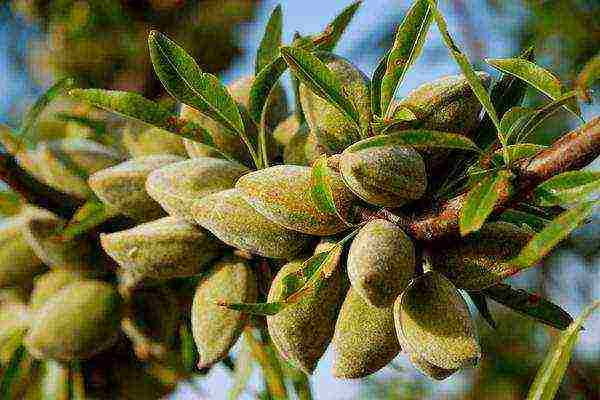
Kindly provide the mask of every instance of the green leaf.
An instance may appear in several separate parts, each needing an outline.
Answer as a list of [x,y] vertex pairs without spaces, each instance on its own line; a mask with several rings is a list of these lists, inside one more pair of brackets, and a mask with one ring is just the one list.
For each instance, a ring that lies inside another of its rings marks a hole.
[[352,102],[347,98],[341,83],[331,70],[318,58],[309,52],[298,48],[290,47],[282,47],[280,51],[286,62],[295,76],[318,96],[322,98],[338,109],[351,121],[353,121],[359,127],[359,118],[358,113]]
[[556,245],[565,238],[584,221],[591,216],[594,202],[585,202],[562,213],[548,224],[545,228],[531,239],[516,258],[508,262],[521,268],[526,268],[536,264]]
[[583,100],[587,102],[591,102],[591,96],[590,89],[596,80],[600,79],[600,53],[599,53],[587,62],[582,69],[579,74],[576,80],[575,86],[580,96]]
[[332,52],[354,16],[356,12],[362,3],[362,0],[353,3],[341,11],[325,28],[321,34],[314,38],[313,42],[315,45],[317,50]]
[[391,51],[390,48],[379,61],[373,73],[371,81],[371,106],[372,112],[374,117],[382,117],[383,115],[381,105],[381,83],[384,75],[386,71],[388,59]]
[[584,171],[569,171],[553,177],[542,183],[536,187],[533,193],[533,199],[535,203],[540,206],[547,207],[570,204],[588,200],[590,195],[600,191],[600,172]]
[[529,143],[520,143],[522,144],[508,145],[503,149],[499,149],[495,151],[494,156],[492,161],[497,165],[502,165],[504,160],[504,155],[508,156],[509,165],[521,159],[531,157],[548,147],[546,146]]
[[4,217],[14,215],[18,213],[21,209],[23,204],[20,196],[16,193],[9,190],[4,189],[0,189],[0,216]]
[[468,296],[476,307],[478,311],[481,316],[491,328],[496,329],[497,325],[493,318],[489,309],[487,300],[485,296],[480,292],[467,291]]
[[91,198],[77,210],[72,218],[61,233],[61,238],[64,240],[71,240],[80,235],[85,233],[94,228],[100,225],[118,214],[116,211],[112,210],[100,200],[96,198]]
[[391,111],[392,100],[398,87],[401,83],[410,67],[421,53],[429,28],[433,20],[433,17],[428,0],[417,0],[413,4],[396,32],[395,38],[387,60],[385,73],[381,81],[381,109],[384,115],[389,116]]
[[[521,58],[510,58],[508,59],[485,59],[486,63],[504,73],[512,75],[526,82],[552,99],[555,100],[562,96],[562,86],[560,80],[554,74],[531,61]],[[572,103],[567,108],[576,115],[580,117],[580,111]]]
[[521,289],[515,289],[506,284],[500,284],[483,290],[483,293],[495,301],[523,315],[560,330],[565,330],[574,319],[564,310],[559,306],[535,294],[533,294]]
[[71,396],[70,400],[86,400],[85,384],[83,374],[80,361],[73,361],[71,364]]
[[321,212],[337,216],[344,221],[336,206],[331,185],[331,180],[332,170],[329,168],[326,155],[323,155],[314,162],[311,172],[311,195],[314,202],[317,207]]
[[511,139],[515,136],[524,125],[530,116],[535,113],[534,109],[526,107],[513,107],[504,114],[500,122],[500,131],[503,136],[506,143],[512,143]]
[[230,309],[254,315],[260,315],[264,316],[275,315],[287,306],[288,304],[281,302],[259,303],[229,303],[220,301],[215,304]]
[[152,62],[157,75],[168,92],[178,100],[192,107],[225,126],[228,130],[241,136],[245,134],[244,125],[237,104],[223,84],[213,75],[203,72],[191,55],[178,45],[160,32],[151,31],[148,40]]
[[461,235],[465,236],[470,233],[479,230],[487,218],[492,212],[501,193],[509,188],[510,182],[510,173],[503,170],[486,177],[471,189],[463,206],[460,212],[459,225]]
[[35,143],[34,136],[36,132],[32,129],[36,123],[39,117],[48,105],[57,97],[65,93],[73,86],[74,82],[71,78],[65,78],[60,80],[50,87],[45,93],[41,95],[27,113],[22,122],[18,131],[18,138],[26,144]]
[[255,74],[258,74],[262,69],[273,61],[279,55],[279,48],[282,43],[282,27],[283,23],[282,18],[282,10],[281,5],[277,5],[272,12],[268,22],[262,39],[258,49],[257,50],[255,70]]
[[3,371],[0,383],[0,399],[11,399],[13,395],[11,395],[13,387],[17,383],[20,378],[21,372],[21,365],[27,356],[27,352],[24,345],[21,344],[13,353],[9,362],[3,370]]
[[236,358],[236,367],[233,374],[233,384],[229,390],[228,397],[229,400],[236,400],[240,398],[248,385],[254,366],[254,362],[251,349],[245,340],[241,340],[241,346]]
[[528,395],[527,400],[553,400],[556,394],[570,360],[571,355],[578,340],[584,322],[600,305],[600,300],[596,300],[583,311],[580,315],[567,329],[552,346],[537,373]]
[[511,223],[522,227],[524,226],[536,232],[540,232],[551,221],[527,212],[513,209],[509,209],[500,214],[499,220]]
[[179,330],[181,354],[181,358],[184,369],[188,372],[193,372],[195,368],[197,358],[196,354],[196,350],[194,342],[193,337],[187,324],[183,323],[180,327]]
[[[498,132],[500,132],[500,122],[490,98],[486,90],[481,81],[474,71],[472,66],[467,58],[457,46],[454,42],[448,31],[446,22],[433,0],[429,0],[430,6],[439,29],[447,47],[461,69],[474,93],[479,100],[488,115],[491,119]],[[500,136],[501,143],[504,139]]]
[[480,152],[476,145],[469,139],[463,135],[436,131],[414,129],[416,130],[407,130],[399,131],[385,135],[380,135],[365,139],[355,143],[348,147],[345,151],[350,152],[359,151],[367,148],[384,146],[394,144],[402,144],[419,148],[427,147],[430,148],[444,148],[457,149]]
[[43,364],[43,375],[40,383],[40,387],[42,394],[42,398],[46,399],[61,400],[69,400],[70,396],[69,383],[69,369],[66,365],[54,360],[46,360]]
[[[295,114],[298,121],[299,125],[302,125],[305,121],[305,117],[304,113],[300,99],[299,86],[300,88],[300,82],[296,76],[292,74],[290,74],[291,83],[293,92],[295,107]],[[294,42],[296,43],[303,40],[310,40],[305,38],[304,38],[297,32],[295,32],[294,37]]]

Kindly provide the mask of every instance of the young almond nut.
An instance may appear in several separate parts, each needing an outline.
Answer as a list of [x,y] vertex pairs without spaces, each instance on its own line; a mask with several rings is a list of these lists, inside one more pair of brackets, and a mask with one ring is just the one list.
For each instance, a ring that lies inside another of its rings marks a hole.
[[45,182],[50,186],[60,191],[81,199],[88,198],[91,194],[87,181],[89,175],[118,163],[122,161],[122,157],[115,151],[94,141],[78,138],[72,138],[47,142],[43,142],[38,145],[39,162],[43,164],[41,172]]
[[12,286],[30,285],[34,276],[44,271],[46,268],[41,260],[36,255],[24,236],[23,231],[27,225],[30,213],[26,211],[4,219],[0,226],[0,288]]
[[[231,132],[221,124],[191,107],[183,104],[180,114],[182,118],[196,122],[209,131],[212,139],[218,149],[232,156],[246,165],[251,166],[252,162],[245,144],[238,135]],[[254,76],[247,76],[228,85],[228,91],[240,107],[244,125],[248,130],[247,134],[251,142],[255,143],[257,139],[257,131],[254,124],[249,118],[248,111],[250,90],[254,80]],[[266,123],[269,129],[274,129],[277,125],[287,114],[287,98],[282,86],[278,83],[272,90],[266,105],[267,109]],[[203,156],[214,157],[214,150],[201,143],[185,139],[184,143],[190,157],[194,158]],[[270,154],[275,154],[275,141],[269,143]]]
[[249,172],[248,168],[239,163],[217,158],[202,157],[182,161],[167,165],[152,172],[148,177],[146,184],[147,193],[163,207],[169,214],[183,218],[190,222],[194,222],[192,209],[195,202],[204,196],[232,188],[239,177]]
[[39,276],[35,280],[33,290],[29,302],[31,309],[35,311],[41,308],[49,298],[50,298],[64,287],[74,282],[82,280],[90,276],[84,272],[75,271],[57,270],[51,270]]
[[[299,91],[301,104],[311,131],[315,134],[322,146],[331,154],[340,152],[353,143],[361,139],[360,129],[338,109],[322,98],[313,93],[306,85],[300,84]],[[349,61],[341,57],[328,53],[316,53],[337,78],[355,105],[359,115],[361,127],[365,126],[371,117],[370,82],[367,76]]]
[[[249,204],[261,214],[270,220],[286,228],[312,235],[325,236],[340,232],[348,228],[347,224],[335,215],[320,211],[314,202],[311,192],[311,168],[302,166],[284,165],[279,165],[250,173],[240,178],[235,187],[240,190]],[[331,176],[331,187],[336,207],[342,216],[347,216],[350,207],[355,198],[351,191],[345,186],[339,174],[335,173]]]
[[105,203],[116,210],[139,221],[149,221],[159,218],[165,214],[159,203],[150,197],[146,191],[145,184],[147,178],[151,172],[169,164],[184,160],[179,156],[163,154],[143,157],[130,160],[115,166],[103,170],[96,173],[89,178],[89,185],[97,196]]
[[215,264],[209,273],[202,280],[197,287],[192,306],[191,318],[193,335],[200,357],[199,368],[206,368],[223,359],[237,341],[247,321],[247,314],[219,306],[217,302],[238,303],[251,303],[256,302],[258,293],[256,275],[245,259],[233,256],[229,256]]
[[362,228],[352,242],[348,255],[347,264],[348,275],[352,286],[356,292],[360,294],[366,302],[375,307],[385,307],[392,306],[395,300],[408,285],[415,272],[415,252],[413,243],[401,228],[388,221],[378,219],[369,222]]
[[430,271],[411,282],[409,286],[397,299],[394,305],[394,312],[395,324],[399,340],[404,349],[418,358],[437,367],[448,370],[453,370],[476,365],[481,357],[481,352],[477,337],[476,328],[465,301],[454,285],[447,279],[437,272]]
[[339,164],[343,179],[351,190],[368,203],[388,207],[399,207],[410,201],[420,198],[425,192],[427,185],[427,176],[424,161],[417,151],[410,147],[399,145],[384,145],[386,146],[362,148],[353,146],[346,149],[340,157]]
[[[267,317],[267,325],[270,336],[281,357],[297,368],[311,375],[333,337],[336,318],[343,299],[345,286],[340,268],[337,268],[332,275],[323,282],[310,289],[296,302],[288,306],[275,315]],[[268,296],[268,302],[280,301],[281,294],[290,288],[285,287],[284,277],[302,267],[303,260],[295,260],[284,265],[277,274],[272,283]]]
[[196,202],[192,211],[197,223],[212,232],[215,236],[228,245],[266,257],[275,258],[290,258],[302,253],[308,248],[312,241],[311,237],[285,228],[265,218],[246,202],[240,190],[236,189],[230,189],[206,196]]
[[81,280],[66,286],[56,293],[36,312],[30,329],[24,340],[27,350],[37,359],[52,359],[65,362],[86,359],[112,345],[119,335],[119,329],[122,310],[122,299],[114,288],[107,283],[95,280]]
[[351,288],[348,292],[339,314],[335,327],[335,331],[332,343],[334,351],[333,374],[340,378],[361,378],[376,372],[388,364],[400,352],[400,346],[395,332],[393,310],[392,306],[382,308],[374,307],[367,303],[357,291]]
[[218,241],[208,232],[177,217],[165,217],[155,221],[145,223],[123,231],[107,234],[101,234],[100,239],[103,248],[121,267],[126,275],[134,281],[139,281],[145,278],[166,279],[196,275],[205,270],[208,264],[221,254],[222,248]]
[[510,262],[520,252],[522,248],[532,237],[531,232],[506,222],[493,222],[484,224],[480,230],[466,237],[439,247],[431,248],[428,255],[433,269],[447,277],[459,288],[467,290],[482,290],[499,283],[505,279],[519,271],[518,267]]
[[409,359],[412,365],[418,370],[425,375],[433,379],[440,381],[444,380],[459,370],[457,369],[445,369],[437,366],[428,362],[414,354],[409,354]]
[[309,166],[321,155],[325,154],[325,150],[320,144],[315,134],[311,132],[306,124],[302,124],[292,137],[290,139],[288,145],[285,146],[283,153],[284,163],[290,165],[298,165]]
[[187,158],[187,152],[184,145],[183,138],[174,134],[156,127],[149,128],[136,123],[129,123],[123,131],[123,136],[122,138],[123,144],[131,156],[135,158],[143,157],[152,155],[171,154]]

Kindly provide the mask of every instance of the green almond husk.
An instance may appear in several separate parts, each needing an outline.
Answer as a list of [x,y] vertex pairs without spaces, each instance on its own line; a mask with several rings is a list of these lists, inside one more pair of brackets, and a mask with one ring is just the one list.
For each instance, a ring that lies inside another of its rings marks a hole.
[[335,328],[335,332],[332,342],[334,351],[333,372],[335,377],[348,379],[361,378],[376,372],[384,367],[396,357],[401,349],[397,338],[394,324],[393,307],[378,308],[368,304],[358,292],[352,288],[348,292],[339,313]]
[[188,155],[182,137],[156,127],[147,128],[141,124],[133,123],[127,125],[123,132],[122,142],[132,158],[138,158],[152,155],[171,154],[186,158]]
[[320,144],[315,134],[311,132],[306,124],[302,124],[290,139],[288,144],[284,148],[283,155],[284,163],[290,165],[297,165],[310,166],[321,155],[325,154],[325,150]]
[[51,270],[39,276],[35,280],[34,285],[29,302],[31,309],[35,311],[39,309],[56,293],[66,286],[70,284],[90,277],[88,273],[77,271],[55,270]]
[[[340,152],[353,143],[361,139],[361,130],[338,109],[325,100],[315,94],[301,82],[299,89],[300,101],[309,127],[329,154],[334,154]],[[371,117],[370,82],[368,77],[348,60],[332,54],[318,52],[319,57],[338,79],[355,105],[359,115],[361,128],[367,124]]]
[[415,253],[414,246],[410,238],[397,226],[387,221],[379,219],[369,222],[362,228],[352,242],[348,255],[347,264],[348,275],[352,286],[356,292],[360,294],[366,302],[375,307],[387,307],[392,306],[395,300],[409,284],[415,273]]
[[31,314],[30,310],[24,303],[17,301],[6,302],[0,303],[0,366],[6,366],[9,362],[13,353],[20,344],[20,338],[24,335],[31,325]]
[[[275,315],[267,317],[268,330],[272,340],[281,357],[292,365],[308,374],[312,373],[333,337],[336,319],[344,297],[346,285],[342,273],[338,267],[330,277],[308,291],[296,302],[288,306]],[[268,302],[279,301],[281,294],[285,289],[283,285],[283,278],[301,268],[304,260],[295,260],[284,265],[275,277],[268,294]]]
[[119,335],[119,328],[122,311],[122,300],[115,288],[105,282],[93,280],[82,280],[66,286],[52,296],[35,314],[31,327],[24,340],[28,352],[38,359],[52,359],[64,362],[87,359],[112,345]]
[[218,302],[237,303],[251,303],[256,302],[258,290],[256,276],[253,270],[244,259],[234,256],[228,256],[214,265],[210,272],[204,277],[197,287],[193,302],[191,315],[193,336],[199,353],[200,360],[198,366],[202,369],[210,366],[224,358],[239,338],[246,323],[248,315],[238,311],[228,309],[217,304]]
[[214,234],[219,239],[230,246],[269,258],[292,258],[306,251],[312,242],[312,237],[285,228],[265,218],[245,201],[241,191],[237,189],[230,189],[221,192],[206,196],[195,203],[193,210],[193,214],[197,223]]
[[[249,204],[257,211],[270,220],[289,229],[312,235],[325,236],[335,234],[348,229],[348,225],[335,214],[329,214],[321,211],[314,202],[311,192],[311,168],[307,167],[290,165],[279,165],[250,173],[240,178],[235,187],[240,190]],[[339,174],[332,173],[330,181],[335,204],[340,216],[347,217],[351,205],[356,198],[344,184]]]
[[409,354],[409,359],[412,365],[418,370],[422,373],[430,378],[439,381],[445,380],[459,370],[457,369],[446,369],[438,367],[424,360],[413,354]]
[[507,222],[493,222],[484,224],[480,230],[464,238],[431,249],[429,259],[433,269],[450,279],[458,288],[477,291],[493,286],[519,271],[518,267],[508,262],[518,255],[523,246],[530,240],[532,233]]
[[411,282],[409,286],[396,301],[394,305],[394,318],[399,341],[405,350],[419,359],[443,369],[452,370],[476,365],[481,357],[481,352],[477,336],[476,328],[465,301],[453,284],[439,273],[430,271]]
[[108,234],[101,234],[100,238],[102,246],[108,255],[114,259],[122,269],[122,273],[133,282],[138,282],[146,278],[157,279],[168,279],[178,277],[192,276],[204,271],[209,264],[221,254],[223,248],[216,239],[208,232],[177,217],[165,217],[158,220],[138,225],[130,229]]
[[97,196],[106,204],[115,210],[123,214],[142,222],[150,221],[164,216],[165,212],[157,202],[148,195],[145,186],[146,180],[151,172],[172,163],[184,160],[180,156],[162,154],[136,158],[98,172],[89,177],[89,185]]
[[217,158],[199,157],[193,159],[182,161],[167,165],[152,172],[148,177],[146,184],[147,193],[162,206],[164,210],[171,215],[183,218],[190,222],[194,222],[193,210],[193,204],[204,196],[232,188],[239,177],[249,172],[248,168],[239,163]]
[[398,145],[389,145],[385,146],[368,148],[357,151],[343,151],[339,161],[340,170],[344,180],[350,189],[357,195],[367,202],[376,205],[388,207],[400,207],[409,201],[418,199],[424,194],[427,187],[427,176],[424,161],[417,151],[410,147]]

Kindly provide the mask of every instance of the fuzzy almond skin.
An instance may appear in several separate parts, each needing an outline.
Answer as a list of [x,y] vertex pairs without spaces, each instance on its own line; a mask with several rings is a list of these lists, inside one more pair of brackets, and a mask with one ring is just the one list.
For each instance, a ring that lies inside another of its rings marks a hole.
[[246,202],[240,190],[236,189],[230,189],[206,196],[195,203],[193,210],[195,221],[200,225],[211,232],[218,238],[230,246],[269,258],[291,258],[306,251],[312,242],[312,237],[285,228],[265,218]]
[[204,279],[199,283],[193,300],[191,316],[193,336],[200,356],[199,368],[206,368],[223,359],[238,340],[247,321],[247,314],[225,308],[215,303],[221,301],[232,303],[251,303],[256,302],[258,290],[256,276],[252,269],[245,260],[235,256],[229,256],[218,262]]
[[418,199],[424,194],[427,187],[427,177],[424,161],[417,151],[410,147],[397,145],[387,145],[389,146],[373,147],[352,152],[352,146],[342,153],[339,162],[340,170],[344,180],[353,192],[367,202],[376,205],[387,207],[399,207],[409,201]]
[[[300,100],[310,129],[316,136],[323,147],[327,150],[328,154],[334,154],[340,152],[353,143],[361,139],[360,130],[335,107],[314,93],[306,85],[301,84],[299,88]],[[365,127],[371,117],[370,82],[368,77],[348,60],[332,54],[318,53],[321,59],[339,80],[355,103],[360,119],[360,126]]]
[[89,185],[97,196],[106,204],[117,211],[141,222],[150,221],[161,217],[165,214],[159,203],[150,197],[146,191],[145,186],[146,180],[151,172],[172,163],[184,160],[180,156],[162,154],[149,156],[133,159],[95,173],[89,179]]
[[171,154],[186,158],[188,156],[184,145],[183,138],[174,134],[156,127],[147,128],[138,124],[129,124],[123,132],[123,143],[132,158],[138,158],[152,155]]
[[171,215],[183,218],[190,222],[194,223],[193,204],[202,197],[228,189],[233,188],[238,178],[251,171],[240,163],[217,158],[199,157],[193,159],[182,161],[167,165],[152,172],[146,182],[146,192],[162,206],[164,210]]
[[519,271],[518,267],[513,265],[508,261],[518,255],[522,248],[531,238],[532,233],[507,222],[493,222],[484,224],[480,230],[466,237],[443,246],[432,248],[429,253],[433,269],[447,277],[459,288],[467,290],[482,290],[500,282]]
[[63,288],[52,296],[36,313],[29,331],[24,341],[28,351],[37,359],[52,359],[64,362],[87,359],[110,346],[115,341],[119,334],[119,326],[122,313],[122,300],[117,291],[110,285],[102,281],[90,280],[85,280],[73,283]]
[[[339,309],[344,299],[345,287],[342,273],[338,267],[329,279],[304,294],[299,301],[285,308],[275,315],[267,317],[267,325],[270,336],[281,357],[307,374],[312,374],[319,360],[322,356],[333,337],[335,324]],[[288,263],[283,266],[274,279],[268,294],[268,302],[278,301],[284,288],[282,284],[285,276],[297,270],[302,266],[303,260],[296,260]]]
[[384,220],[378,219],[369,222],[362,228],[352,242],[348,255],[347,266],[348,274],[352,287],[373,307],[387,307],[392,306],[395,300],[408,285],[415,272],[415,253],[414,246],[410,238],[398,227],[392,223]]
[[424,360],[413,354],[409,354],[409,359],[412,365],[423,374],[434,380],[440,381],[444,380],[454,374],[459,369],[446,369],[438,367]]
[[86,278],[86,274],[76,271],[67,271],[53,270],[45,273],[36,278],[29,302],[31,309],[35,311],[41,308],[49,298],[50,298],[64,287],[74,282],[82,280]]
[[203,272],[207,265],[221,254],[222,248],[218,241],[208,232],[177,217],[165,217],[158,220],[138,225],[128,230],[107,234],[102,234],[100,238],[102,246],[107,253],[121,266],[124,274],[134,282],[147,278],[162,279],[190,276]]
[[437,272],[430,271],[411,282],[408,288],[397,299],[394,305],[394,312],[395,324],[399,340],[405,349],[419,359],[443,369],[452,370],[476,365],[481,357],[481,351],[478,341],[476,328],[465,301],[462,296],[450,281]]
[[[311,168],[302,166],[284,165],[279,165],[250,173],[240,178],[235,187],[241,191],[247,202],[261,214],[270,220],[286,228],[307,234],[319,236],[326,236],[338,233],[348,228],[345,222],[339,219],[336,215],[324,213],[318,209],[313,200],[311,193]],[[347,216],[349,209],[355,198],[351,191],[345,186],[339,174],[332,174],[331,185],[336,206],[342,216]]]
[[397,356],[401,349],[395,332],[393,311],[393,307],[380,308],[369,305],[355,289],[351,288],[348,292],[342,306],[336,323],[334,336],[332,343],[334,350],[333,373],[335,377],[350,379],[364,377],[376,372],[385,366]]

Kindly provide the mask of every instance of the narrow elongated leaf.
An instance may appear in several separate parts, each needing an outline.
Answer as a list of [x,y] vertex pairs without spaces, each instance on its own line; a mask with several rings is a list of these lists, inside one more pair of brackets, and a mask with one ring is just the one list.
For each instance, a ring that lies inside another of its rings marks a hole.
[[20,377],[21,373],[21,364],[27,356],[27,352],[24,345],[20,345],[13,353],[9,362],[3,372],[0,383],[0,399],[12,399],[12,389]]
[[[295,114],[298,121],[299,125],[303,124],[305,121],[305,117],[304,113],[300,99],[299,86],[300,88],[300,82],[296,76],[290,73],[290,77],[292,86],[295,108]],[[304,38],[297,32],[295,32],[294,37],[294,42],[297,42],[301,40],[310,40],[305,38]]]
[[487,218],[493,210],[500,195],[510,184],[510,174],[506,171],[501,171],[486,177],[473,187],[469,193],[465,203],[462,208],[460,213],[459,224],[460,232],[463,236],[475,231],[479,230]]
[[71,364],[71,396],[70,400],[86,400],[85,384],[83,374],[80,361],[73,361]]
[[251,330],[247,328],[244,332],[244,338],[251,350],[253,357],[259,364],[263,373],[265,382],[268,392],[267,398],[277,400],[283,400],[288,398],[286,387],[280,365],[278,360],[272,351],[269,344],[258,341],[254,336]]
[[514,131],[519,132],[519,127],[523,127],[524,124],[527,120],[535,111],[534,109],[526,107],[513,107],[504,114],[500,122],[500,132],[505,138],[505,143],[511,143],[511,139],[514,135]]
[[377,66],[374,71],[371,81],[371,106],[372,112],[375,117],[383,117],[383,114],[381,104],[381,86],[383,77],[386,71],[388,61],[391,50],[390,48],[379,61]]
[[342,10],[325,28],[322,33],[314,38],[313,42],[316,46],[318,50],[332,52],[363,1],[359,0],[351,4]]
[[506,284],[500,284],[483,290],[484,294],[497,302],[521,314],[534,319],[542,323],[560,330],[565,330],[574,319],[564,310],[559,306],[546,299],[534,294],[521,289],[516,289]]
[[36,123],[39,117],[48,105],[57,97],[65,93],[73,86],[74,82],[71,78],[65,78],[60,80],[50,87],[45,93],[41,95],[27,113],[22,122],[18,131],[18,138],[25,143],[30,144],[30,142],[35,143],[34,132],[32,129]]
[[22,206],[22,202],[21,197],[17,194],[11,191],[5,190],[0,190],[0,216],[10,216],[16,214],[21,210]]
[[282,12],[281,5],[277,5],[272,12],[268,22],[261,42],[257,51],[255,67],[255,74],[258,74],[262,69],[273,61],[279,55],[279,47],[281,46],[282,30]]
[[537,186],[533,193],[533,200],[538,206],[548,207],[575,203],[588,200],[591,194],[600,192],[600,172],[584,171],[569,171],[564,173],[557,175]]
[[309,52],[298,48],[290,47],[283,47],[280,51],[286,62],[296,77],[305,84],[317,95],[327,101],[332,105],[339,109],[349,120],[354,122],[359,127],[359,121],[358,112],[350,100],[345,96],[343,87],[338,79],[328,67],[320,60],[315,56]]
[[600,54],[598,54],[587,62],[579,74],[576,80],[575,86],[580,95],[581,99],[587,102],[591,102],[591,98],[590,89],[596,80],[600,79]]
[[215,76],[202,71],[194,59],[182,48],[160,32],[152,31],[149,36],[148,40],[151,58],[156,73],[166,89],[171,95],[180,101],[194,108],[223,125],[231,131],[240,135],[244,135],[244,127],[238,106],[225,87]]
[[197,358],[196,350],[194,342],[193,337],[187,324],[182,324],[179,329],[179,333],[181,346],[181,357],[183,366],[185,370],[189,372],[193,372],[195,367],[197,363]]
[[117,212],[108,208],[102,201],[96,198],[92,198],[79,208],[61,233],[61,238],[64,240],[70,240],[96,227],[105,222],[109,219],[117,215]]
[[254,362],[251,349],[244,338],[241,343],[241,346],[236,358],[236,367],[233,376],[233,384],[229,390],[228,397],[229,400],[236,400],[241,397],[247,386],[254,368]]
[[331,174],[332,172],[327,163],[327,156],[325,155],[317,159],[313,164],[311,178],[311,195],[315,204],[319,210],[325,213],[335,215],[339,215],[335,203],[331,186]]
[[281,302],[259,303],[236,303],[218,302],[217,304],[220,306],[250,314],[254,315],[258,315],[267,316],[276,314],[285,308],[288,304]]
[[574,347],[578,340],[584,322],[594,311],[600,307],[600,300],[596,300],[586,308],[558,339],[552,346],[538,371],[528,394],[527,400],[550,400],[554,399],[570,360]]
[[534,236],[515,259],[509,262],[514,265],[525,268],[535,265],[556,245],[565,238],[584,221],[591,216],[593,207],[596,202],[585,202],[564,212],[554,219],[540,232]]
[[396,91],[404,78],[408,70],[420,54],[432,21],[433,17],[428,0],[417,0],[413,4],[398,29],[395,36],[394,42],[389,54],[386,65],[386,70],[381,81],[381,108],[386,117],[390,112],[390,107]]
[[468,296],[476,307],[478,311],[481,316],[491,328],[496,329],[497,326],[491,314],[486,297],[480,292],[467,291]]
[[404,130],[388,134],[376,136],[362,140],[351,145],[344,151],[357,151],[372,147],[377,147],[394,144],[402,144],[418,148],[422,148],[426,147],[431,148],[440,148],[459,149],[478,152],[480,151],[472,141],[463,135],[429,130]]
[[[562,86],[560,80],[554,74],[531,61],[521,58],[511,58],[507,59],[485,59],[486,63],[504,73],[513,75],[526,82],[554,100],[558,99],[562,93]],[[578,108],[571,101],[567,106],[568,109],[578,116],[581,114]]]
[[492,163],[496,165],[502,165],[504,160],[505,155],[508,157],[509,165],[521,159],[531,157],[547,147],[547,146],[540,145],[529,143],[520,143],[522,144],[509,145],[502,149],[498,149],[494,154],[493,158]]
[[513,209],[508,209],[502,213],[499,219],[502,221],[508,222],[522,227],[525,226],[536,232],[540,232],[551,221],[527,212]]
[[[439,11],[434,1],[428,0],[438,27],[441,33],[446,45],[455,59],[461,69],[474,93],[491,119],[496,128],[500,133],[500,122],[491,100],[486,90],[481,81],[474,71],[472,66],[467,58],[458,47],[453,40],[449,33],[446,22],[443,16]],[[499,138],[502,142],[503,139],[501,135]]]

